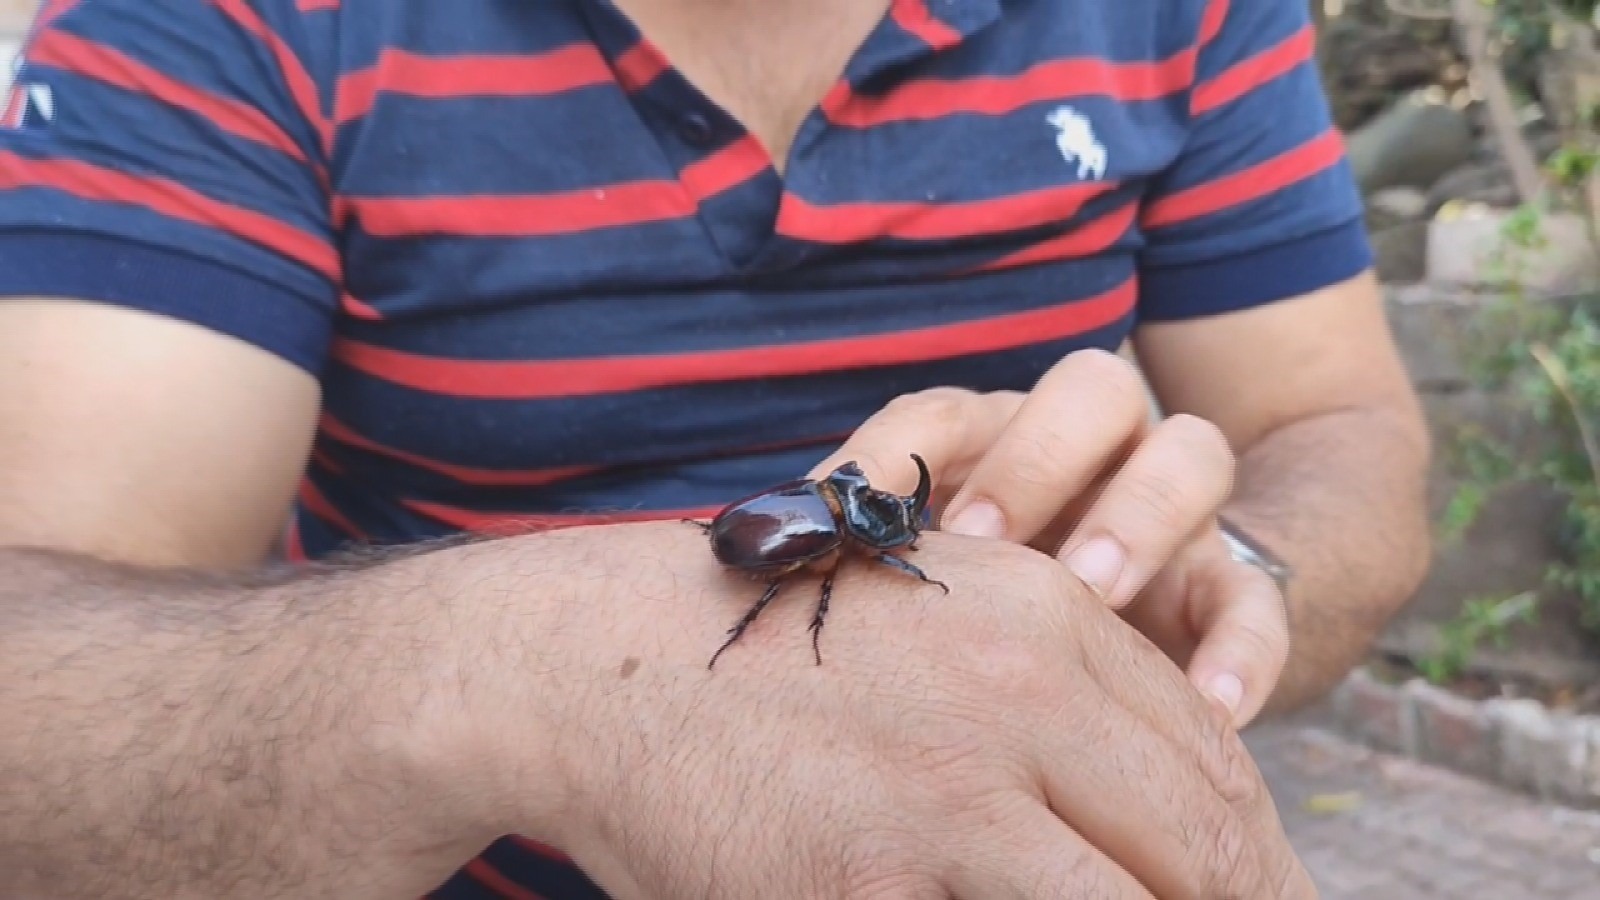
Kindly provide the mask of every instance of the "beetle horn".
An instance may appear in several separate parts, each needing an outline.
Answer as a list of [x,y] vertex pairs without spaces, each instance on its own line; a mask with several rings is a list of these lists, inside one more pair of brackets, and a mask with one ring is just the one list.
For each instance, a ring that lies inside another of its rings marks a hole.
[[927,507],[931,496],[931,474],[923,458],[914,453],[910,455],[916,464],[919,472],[919,480],[910,502],[909,507],[914,517],[920,517]]

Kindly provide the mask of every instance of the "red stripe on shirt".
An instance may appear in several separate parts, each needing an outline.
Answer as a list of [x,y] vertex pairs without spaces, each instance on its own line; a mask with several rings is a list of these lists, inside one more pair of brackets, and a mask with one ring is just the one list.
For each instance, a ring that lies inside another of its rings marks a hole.
[[1204,9],[1199,27],[1196,43],[1198,49],[1206,47],[1220,32],[1226,20],[1230,7],[1230,0],[1209,0]]
[[383,319],[383,315],[376,309],[347,291],[341,293],[340,301],[342,309],[348,314],[355,318],[370,321],[378,321]]
[[432,234],[464,236],[532,236],[561,234],[680,218],[695,214],[696,207],[682,185],[673,180],[633,182],[538,195],[489,195],[442,197],[345,197],[344,204],[369,234],[380,237],[405,237]]
[[1344,155],[1343,139],[1337,130],[1330,128],[1317,137],[1284,153],[1229,175],[1162,197],[1151,204],[1140,219],[1144,228],[1158,228],[1199,217],[1268,195],[1336,164]]
[[601,470],[599,466],[577,466],[532,470],[489,470],[453,465],[383,445],[359,434],[325,413],[319,427],[326,436],[340,443],[440,474],[463,484],[477,486],[506,486],[529,487],[546,485]]
[[11,129],[19,128],[26,117],[26,113],[30,102],[26,87],[18,86],[12,86],[7,94],[6,105],[0,115],[0,128]]
[[152,98],[168,105],[189,110],[205,118],[222,130],[281,152],[299,162],[308,162],[306,155],[290,137],[256,107],[191,86],[109,47],[60,31],[46,31],[28,52],[30,60]]
[[341,126],[368,113],[380,92],[435,99],[475,96],[530,96],[551,94],[612,81],[611,71],[601,54],[590,44],[573,44],[540,54],[495,56],[483,55],[425,56],[394,48],[384,49],[375,65],[343,76],[336,90],[335,121]]
[[337,10],[340,6],[340,0],[296,0],[296,5],[299,12],[311,12]]
[[572,514],[525,514],[489,512],[465,509],[424,501],[401,498],[400,503],[414,512],[454,529],[483,535],[510,536],[575,527],[655,521],[685,518],[703,519],[712,517],[722,510],[721,506],[681,510],[633,510]]
[[468,862],[463,869],[467,875],[505,900],[547,900],[544,896],[529,890],[513,882],[488,863],[481,856]]
[[352,341],[338,341],[333,350],[335,359],[367,375],[418,390],[454,397],[532,399],[592,395],[707,383],[790,376],[923,362],[972,354],[1001,351],[1080,334],[1111,324],[1132,310],[1136,287],[1131,279],[1105,293],[1036,310],[899,332],[697,353],[532,361],[483,361],[427,357]]
[[284,556],[287,561],[294,563],[305,563],[308,559],[297,518],[293,518],[285,528],[283,540]]
[[1060,102],[1075,97],[1103,95],[1122,101],[1149,100],[1169,95],[1190,87],[1193,71],[1193,51],[1185,51],[1162,61],[1118,63],[1097,58],[1068,58],[1042,62],[1012,77],[981,76],[949,80],[918,80],[899,85],[880,97],[856,94],[842,81],[825,98],[821,108],[833,125],[865,129],[891,122],[907,120],[931,120],[959,113],[1000,115],[1040,102]]
[[0,150],[0,188],[38,187],[58,190],[86,200],[142,206],[166,216],[217,229],[268,248],[317,271],[330,280],[338,280],[341,266],[337,252],[327,241],[264,214],[215,200],[177,182],[148,176],[136,176],[75,160],[38,160]]
[[[607,466],[587,465],[522,470],[473,468],[447,463],[381,444],[364,436],[325,413],[319,426],[323,436],[339,443],[439,474],[465,485],[499,487],[538,487],[603,471]],[[802,439],[725,449],[695,456],[696,462],[725,457],[746,456],[842,441],[849,434],[833,434]],[[662,460],[659,464],[670,465],[678,460]]]
[[1306,25],[1283,41],[1233,65],[1215,77],[1197,85],[1191,97],[1191,115],[1199,115],[1217,108],[1234,100],[1311,60],[1315,49],[1315,37],[1310,25]]
[[680,174],[680,179],[698,204],[746,182],[769,168],[769,155],[753,135],[747,134],[722,149],[686,167]]
[[1024,192],[989,200],[918,203],[912,202],[846,203],[823,206],[814,205],[796,195],[786,192],[779,211],[777,230],[787,236],[819,243],[839,244],[886,237],[914,240],[935,240],[967,238],[1031,227],[1070,219],[1086,201],[1115,188],[1115,182],[1087,182]]
[[926,43],[936,52],[957,45],[962,39],[960,32],[936,18],[928,8],[925,0],[893,0],[890,12],[893,21],[904,30]]
[[1040,242],[980,266],[974,271],[981,272],[1014,268],[1029,265],[1091,256],[1105,251],[1128,232],[1136,217],[1138,209],[1137,203],[1130,202],[1064,234]]
[[265,44],[277,62],[290,92],[303,117],[318,132],[324,154],[331,155],[331,127],[322,112],[317,85],[301,62],[284,40],[266,24],[248,4],[247,0],[209,0],[212,4],[236,22],[238,26]]
[[615,62],[616,78],[624,89],[630,92],[636,92],[646,87],[662,74],[670,69],[670,65],[662,53],[649,41],[641,39],[638,43],[618,57]]

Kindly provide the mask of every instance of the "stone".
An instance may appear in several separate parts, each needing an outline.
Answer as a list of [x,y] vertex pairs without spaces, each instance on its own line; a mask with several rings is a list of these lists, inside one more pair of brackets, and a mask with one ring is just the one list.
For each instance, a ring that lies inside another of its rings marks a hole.
[[1427,274],[1427,250],[1429,225],[1425,220],[1399,222],[1370,231],[1369,239],[1374,255],[1374,267],[1378,279],[1385,284],[1409,284],[1421,282]]
[[1367,202],[1374,209],[1393,219],[1403,220],[1419,218],[1426,214],[1428,199],[1426,193],[1416,187],[1404,186],[1382,188],[1372,193]]
[[1428,279],[1436,284],[1462,286],[1504,286],[1514,284],[1533,294],[1551,295],[1570,294],[1586,289],[1600,278],[1600,256],[1591,242],[1585,221],[1577,214],[1552,212],[1543,215],[1539,228],[1542,246],[1521,249],[1507,242],[1504,234],[1511,212],[1471,204],[1458,210],[1441,210],[1430,223],[1426,266]]
[[1518,205],[1519,198],[1509,173],[1500,163],[1492,161],[1469,163],[1451,170],[1432,184],[1426,192],[1426,214],[1431,216],[1450,201],[1461,201],[1501,208],[1511,208]]
[[1496,775],[1498,759],[1494,723],[1478,703],[1420,680],[1407,683],[1405,688],[1416,724],[1417,758],[1483,779],[1491,779]]
[[1355,670],[1340,686],[1333,698],[1335,708],[1348,731],[1374,748],[1385,751],[1412,754],[1416,745],[1414,724],[1402,690],[1398,687],[1381,682],[1363,668]]
[[1600,718],[1591,717],[1588,722],[1587,731],[1587,758],[1584,770],[1583,788],[1587,801],[1586,805],[1600,807]]
[[1435,290],[1402,291],[1392,288],[1386,292],[1386,314],[1400,353],[1415,385],[1422,392],[1456,391],[1468,386],[1469,378],[1463,366],[1462,334],[1480,305],[1479,300]]
[[1587,718],[1549,711],[1537,702],[1526,699],[1494,698],[1485,702],[1485,712],[1496,728],[1500,778],[1509,785],[1532,792],[1544,799],[1570,803],[1582,803],[1586,798],[1591,721]]
[[1429,100],[1421,91],[1403,97],[1383,113],[1350,135],[1346,143],[1351,166],[1364,193],[1370,194],[1388,187],[1407,186],[1426,189],[1447,172],[1471,159],[1473,152],[1473,128],[1465,113],[1446,103]]

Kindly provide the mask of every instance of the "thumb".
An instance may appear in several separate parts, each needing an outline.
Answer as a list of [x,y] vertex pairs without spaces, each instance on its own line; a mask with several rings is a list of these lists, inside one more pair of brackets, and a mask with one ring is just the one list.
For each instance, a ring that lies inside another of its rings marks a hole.
[[1257,716],[1270,697],[1286,665],[1291,644],[1284,599],[1275,582],[1266,573],[1232,559],[1225,551],[1206,566],[1206,576],[1192,578],[1189,606],[1194,630],[1200,637],[1188,666],[1188,676],[1199,690],[1227,707],[1237,728],[1243,728]]

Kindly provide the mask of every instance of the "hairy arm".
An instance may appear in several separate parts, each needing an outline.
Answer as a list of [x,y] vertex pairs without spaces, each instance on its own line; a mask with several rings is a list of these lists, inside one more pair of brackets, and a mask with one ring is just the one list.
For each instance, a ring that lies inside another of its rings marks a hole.
[[[252,346],[173,319],[99,304],[0,300],[0,723],[0,869],[8,896],[146,898],[413,896],[433,886],[490,841],[489,792],[471,781],[484,768],[460,766],[471,728],[438,671],[474,634],[470,614],[443,604],[463,595],[480,596],[486,576],[470,546],[350,566],[277,573],[264,568],[266,550],[283,527],[317,415],[317,384],[303,370]],[[520,599],[537,615],[556,587],[540,579],[540,595]]]
[[1227,315],[1146,325],[1135,338],[1135,349],[1164,413],[1188,412],[1213,420],[1229,438],[1240,458],[1236,490],[1225,514],[1295,568],[1289,594],[1292,647],[1288,665],[1267,710],[1282,713],[1319,699],[1361,659],[1378,632],[1409,599],[1427,571],[1431,550],[1424,491],[1431,449],[1420,407],[1386,322],[1380,291],[1369,273],[1312,294]]
[[38,898],[397,897],[428,891],[497,835],[493,790],[472,782],[451,739],[452,700],[427,669],[449,654],[450,635],[428,633],[419,626],[442,621],[440,595],[425,587],[445,570],[446,554],[431,554],[374,567],[247,581],[106,563],[59,551],[0,549],[0,766],[0,872],[8,873],[6,894]]

